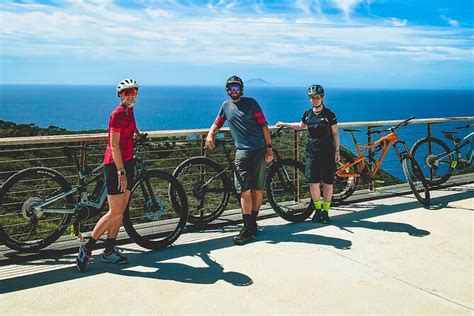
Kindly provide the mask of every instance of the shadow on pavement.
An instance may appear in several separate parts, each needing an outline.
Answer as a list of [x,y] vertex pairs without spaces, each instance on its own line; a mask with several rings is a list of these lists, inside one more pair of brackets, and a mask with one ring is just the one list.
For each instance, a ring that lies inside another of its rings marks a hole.
[[[213,259],[210,255],[213,250],[234,247],[231,237],[227,235],[219,238],[206,239],[202,241],[174,246],[160,251],[148,251],[138,250],[127,254],[130,264],[123,266],[109,265],[100,263],[100,256],[95,256],[86,273],[78,273],[74,265],[75,255],[70,255],[60,258],[44,259],[39,262],[27,262],[13,267],[26,270],[42,269],[41,266],[48,266],[49,271],[20,276],[0,281],[0,294],[12,292],[107,273],[114,273],[126,276],[170,280],[187,283],[206,284],[212,284],[221,281],[237,286],[248,286],[253,283],[250,277],[240,272],[232,271],[226,271],[224,267]],[[429,235],[428,231],[404,223],[388,222],[370,222],[367,218],[407,211],[420,207],[419,202],[413,202],[390,205],[364,203],[365,210],[356,210],[361,208],[356,204],[344,207],[349,213],[333,217],[333,226],[346,230],[351,227],[358,227],[391,232],[406,233],[412,236],[421,237]],[[273,244],[284,242],[309,243],[319,245],[333,246],[338,249],[350,249],[352,244],[351,240],[323,236],[302,232],[320,228],[325,226],[306,221],[301,223],[265,226],[264,230],[259,232],[256,242],[266,242]],[[447,205],[451,202],[474,197],[472,190],[432,199],[433,205]],[[206,266],[202,267],[195,267],[182,263],[164,262],[173,259],[198,256]],[[2,272],[1,278],[8,278],[7,272]]]

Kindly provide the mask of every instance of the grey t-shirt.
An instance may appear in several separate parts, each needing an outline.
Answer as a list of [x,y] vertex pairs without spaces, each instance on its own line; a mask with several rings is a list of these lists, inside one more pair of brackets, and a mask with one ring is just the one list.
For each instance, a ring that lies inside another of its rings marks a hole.
[[221,128],[226,120],[227,121],[230,129],[233,140],[237,149],[244,150],[252,150],[262,148],[265,146],[265,142],[263,134],[262,127],[268,125],[267,121],[259,104],[255,99],[247,97],[242,97],[239,101],[235,102],[231,99],[227,100],[222,104],[217,117],[214,123]]

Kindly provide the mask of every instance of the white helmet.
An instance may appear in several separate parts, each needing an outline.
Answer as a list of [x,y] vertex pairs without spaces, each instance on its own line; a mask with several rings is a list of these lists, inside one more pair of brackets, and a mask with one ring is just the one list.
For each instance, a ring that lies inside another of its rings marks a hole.
[[139,87],[138,82],[131,78],[130,78],[120,81],[119,83],[116,90],[118,95],[121,91],[131,88],[135,88],[138,90]]

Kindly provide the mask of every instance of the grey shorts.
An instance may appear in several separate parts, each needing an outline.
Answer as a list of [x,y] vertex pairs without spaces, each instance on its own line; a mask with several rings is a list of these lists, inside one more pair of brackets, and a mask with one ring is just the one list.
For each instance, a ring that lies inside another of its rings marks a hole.
[[265,148],[254,150],[236,150],[235,163],[237,173],[234,181],[236,189],[239,193],[249,190],[264,190],[266,165],[265,160]]

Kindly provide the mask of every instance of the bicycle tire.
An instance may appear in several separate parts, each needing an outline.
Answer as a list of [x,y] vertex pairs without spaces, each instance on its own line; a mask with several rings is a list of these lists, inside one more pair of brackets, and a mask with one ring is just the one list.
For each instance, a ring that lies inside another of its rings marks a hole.
[[433,137],[427,137],[419,140],[413,145],[410,151],[411,156],[418,162],[421,168],[421,171],[428,185],[433,186],[442,184],[450,178],[453,172],[452,163],[454,155],[450,154],[437,166],[433,165],[431,158],[444,153],[448,153],[451,151],[447,145],[440,139]]
[[[188,211],[188,205],[185,191],[177,179],[170,174],[160,170],[147,171],[147,178],[140,179],[133,187],[129,203],[124,215],[123,221],[125,229],[134,242],[145,248],[156,250],[164,248],[170,245],[180,236],[184,229],[187,221]],[[152,198],[145,184],[148,180],[153,190],[153,196]],[[172,202],[169,195],[170,189],[175,196],[175,202]],[[176,211],[176,207],[181,208]]]
[[[305,183],[304,166],[302,163],[292,159],[282,159],[273,164],[269,169],[266,180],[266,192],[268,200],[273,209],[279,216],[288,221],[293,222],[301,222],[308,218],[314,210],[314,205],[311,199],[309,185]],[[298,184],[296,187],[294,181]],[[302,187],[302,189],[297,189]]]
[[[194,157],[184,161],[174,170],[173,174],[182,184],[187,194],[190,207],[188,221],[194,224],[202,224],[209,223],[218,218],[228,205],[231,191],[231,183],[223,168],[215,161],[206,157]],[[203,186],[210,178],[215,176],[221,173],[217,178],[208,185],[204,187]]]
[[430,200],[430,194],[429,190],[428,185],[425,178],[421,172],[419,165],[413,157],[407,156],[402,159],[402,165],[403,171],[411,189],[417,200],[424,206],[429,206]]
[[[358,184],[359,177],[338,177],[337,172],[344,164],[353,162],[353,158],[349,154],[344,151],[340,151],[340,160],[336,166],[336,172],[333,185],[333,191],[332,202],[339,202],[344,200],[351,196],[354,192]],[[360,173],[356,165],[343,171],[347,172],[351,172]]]
[[[71,220],[71,214],[46,213],[33,211],[33,207],[43,201],[48,197],[68,191],[71,187],[67,180],[58,172],[52,169],[43,167],[36,167],[22,170],[9,178],[6,181],[0,188],[0,239],[7,247],[20,251],[37,251],[48,246],[59,238],[64,232]],[[51,204],[54,208],[72,208],[74,200],[72,194]]]

